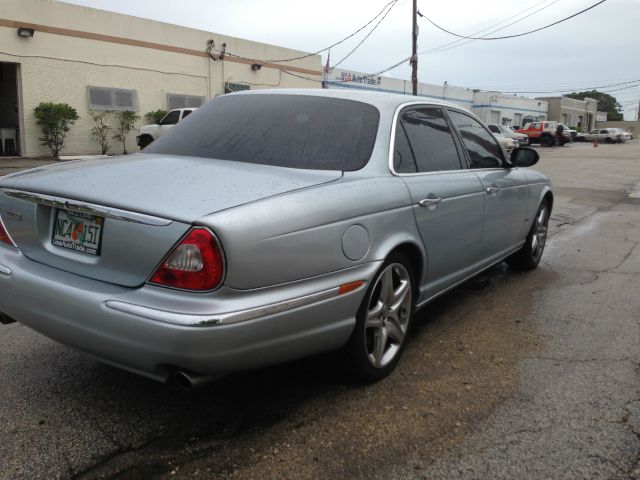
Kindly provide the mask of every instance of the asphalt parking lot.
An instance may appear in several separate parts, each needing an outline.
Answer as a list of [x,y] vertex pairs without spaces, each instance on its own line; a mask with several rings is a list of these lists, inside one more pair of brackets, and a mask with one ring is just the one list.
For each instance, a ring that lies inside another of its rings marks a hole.
[[590,143],[538,149],[543,158],[536,167],[549,175],[554,183],[555,202],[549,241],[540,268],[527,274],[511,272],[503,263],[434,302],[419,313],[409,344],[396,372],[376,385],[355,385],[343,374],[334,354],[264,370],[232,376],[188,394],[110,367],[49,340],[17,323],[0,327],[0,480],[70,478],[146,479],[150,478],[275,479],[365,478],[369,479],[540,478],[639,479],[640,467],[640,142],[594,147]]

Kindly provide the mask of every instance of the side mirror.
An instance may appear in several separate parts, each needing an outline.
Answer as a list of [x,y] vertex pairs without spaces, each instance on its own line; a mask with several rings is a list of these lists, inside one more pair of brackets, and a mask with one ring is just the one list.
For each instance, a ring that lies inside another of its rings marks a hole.
[[521,147],[513,150],[510,156],[510,162],[512,166],[517,167],[530,167],[536,164],[539,160],[539,155],[537,151],[533,149],[525,147]]

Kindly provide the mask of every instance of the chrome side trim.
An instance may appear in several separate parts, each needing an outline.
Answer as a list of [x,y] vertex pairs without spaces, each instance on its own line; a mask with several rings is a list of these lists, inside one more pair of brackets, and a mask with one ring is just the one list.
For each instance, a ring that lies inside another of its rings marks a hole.
[[525,241],[522,241],[518,246],[511,250],[508,253],[501,257],[496,261],[469,275],[461,280],[446,288],[426,299],[416,304],[416,310],[420,309],[430,302],[454,289],[472,278],[476,276],[498,264],[504,261],[508,257],[512,254],[518,251],[524,245]]
[[7,275],[5,276],[10,276],[12,273],[11,269],[1,264],[0,265],[0,274]]
[[[232,312],[216,314],[193,314],[174,312],[113,300],[106,301],[105,306],[114,310],[133,315],[150,320],[173,325],[196,328],[231,325],[283,312],[315,303],[331,298],[336,297],[340,294],[340,287],[335,287],[330,289],[283,301],[263,306]],[[367,284],[363,284],[352,293],[361,289]]]
[[106,207],[90,203],[80,202],[56,196],[10,189],[2,189],[3,193],[10,197],[38,204],[56,208],[95,215],[116,220],[153,226],[165,226],[171,224],[173,221],[149,215],[132,212],[110,207]]

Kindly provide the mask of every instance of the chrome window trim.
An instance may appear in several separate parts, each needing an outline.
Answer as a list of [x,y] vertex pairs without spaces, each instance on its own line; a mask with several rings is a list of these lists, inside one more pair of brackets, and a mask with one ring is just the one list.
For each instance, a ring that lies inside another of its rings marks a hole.
[[115,208],[102,206],[86,202],[79,202],[74,200],[56,196],[11,189],[0,189],[4,194],[10,197],[42,205],[65,210],[75,211],[122,221],[153,226],[165,226],[170,225],[173,221],[149,215],[127,211]]
[[[446,170],[430,172],[402,173],[396,172],[394,166],[394,152],[397,123],[400,111],[406,107],[417,106],[427,106],[445,109],[452,109],[468,115],[474,118],[473,115],[451,106],[431,103],[420,101],[413,101],[400,104],[395,110],[392,122],[389,144],[388,166],[391,174],[398,177],[408,177],[423,176],[441,174],[449,174],[463,172],[496,171],[501,171],[506,169],[499,167],[493,168],[473,169],[469,168],[465,169],[463,168],[451,170]],[[451,132],[453,136],[455,132]]]
[[[201,328],[231,325],[281,313],[339,296],[341,287],[334,287],[329,289],[282,301],[254,308],[218,314],[192,314],[162,310],[115,300],[108,300],[104,302],[105,306],[111,309],[157,322],[185,327]],[[347,293],[351,293],[361,290],[367,283],[363,283],[359,288]]]

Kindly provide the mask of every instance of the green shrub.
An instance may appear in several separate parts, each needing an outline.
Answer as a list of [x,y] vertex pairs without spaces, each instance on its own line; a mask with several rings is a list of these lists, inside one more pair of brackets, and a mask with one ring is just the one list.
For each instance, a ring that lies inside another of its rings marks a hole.
[[150,123],[158,124],[164,117],[168,112],[165,110],[160,109],[158,110],[149,112],[145,114],[145,119]]
[[126,144],[126,140],[127,136],[135,127],[135,123],[140,120],[141,116],[132,111],[120,111],[116,113],[116,117],[118,124],[116,128],[116,135],[113,136],[113,138],[121,142],[123,146],[123,155],[127,155]]
[[43,135],[40,139],[43,145],[48,147],[55,160],[59,160],[59,155],[64,145],[65,138],[71,127],[79,117],[76,110],[67,104],[47,102],[41,102],[34,110],[34,114],[41,129]]
[[102,155],[106,155],[111,146],[109,142],[110,134],[112,128],[108,125],[109,118],[112,112],[109,111],[98,113],[92,113],[91,115],[95,125],[91,130],[92,135],[100,146]]

